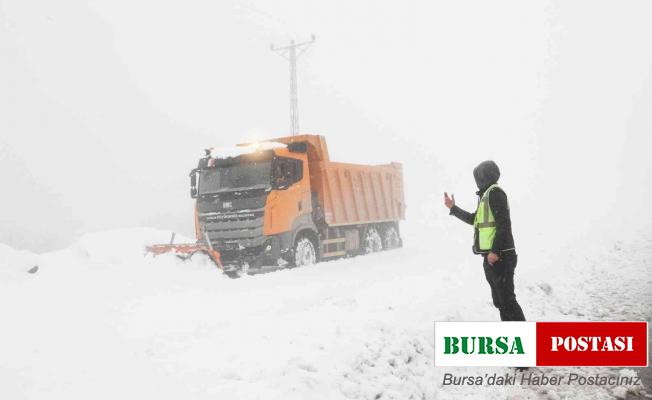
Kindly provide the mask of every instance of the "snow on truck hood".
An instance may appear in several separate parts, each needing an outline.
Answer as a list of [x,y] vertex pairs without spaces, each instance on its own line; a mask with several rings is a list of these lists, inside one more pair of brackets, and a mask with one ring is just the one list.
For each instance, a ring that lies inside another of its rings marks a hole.
[[254,142],[249,144],[238,146],[220,147],[210,148],[210,157],[218,159],[224,159],[232,157],[237,157],[246,154],[250,154],[264,150],[272,150],[278,148],[284,148],[288,145],[278,142]]

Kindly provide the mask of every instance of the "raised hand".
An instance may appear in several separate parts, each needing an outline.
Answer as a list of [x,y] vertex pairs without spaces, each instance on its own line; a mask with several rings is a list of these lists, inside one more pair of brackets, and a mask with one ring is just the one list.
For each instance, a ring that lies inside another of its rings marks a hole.
[[450,209],[454,206],[455,206],[455,202],[454,193],[453,195],[452,193],[450,198],[447,192],[445,192],[444,197],[444,202],[446,207]]

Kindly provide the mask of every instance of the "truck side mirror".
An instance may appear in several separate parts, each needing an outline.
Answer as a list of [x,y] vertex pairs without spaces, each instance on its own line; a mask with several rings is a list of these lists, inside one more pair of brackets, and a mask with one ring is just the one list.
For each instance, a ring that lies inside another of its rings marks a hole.
[[197,182],[197,177],[198,169],[194,169],[189,173],[190,179],[190,195],[193,199],[197,198],[198,193]]

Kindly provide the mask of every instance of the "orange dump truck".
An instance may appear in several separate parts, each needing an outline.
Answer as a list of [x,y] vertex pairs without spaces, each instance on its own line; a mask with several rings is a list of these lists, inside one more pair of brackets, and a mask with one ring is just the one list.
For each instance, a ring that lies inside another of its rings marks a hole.
[[300,266],[334,258],[363,254],[400,247],[402,243],[399,228],[399,221],[405,218],[402,167],[399,163],[373,166],[331,162],[325,138],[317,135],[301,135],[274,139],[256,144],[242,144],[230,149],[211,148],[206,150],[206,155],[191,173],[191,196],[196,199],[195,227],[197,240],[219,256],[218,262],[226,272],[243,271],[251,273],[271,267],[286,266]]

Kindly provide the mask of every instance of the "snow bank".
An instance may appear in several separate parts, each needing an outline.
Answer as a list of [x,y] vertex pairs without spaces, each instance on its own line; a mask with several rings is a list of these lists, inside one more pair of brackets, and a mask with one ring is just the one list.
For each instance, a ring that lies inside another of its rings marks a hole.
[[[104,263],[110,265],[121,265],[133,263],[137,264],[142,263],[146,246],[154,244],[164,244],[169,243],[173,232],[148,228],[133,228],[127,229],[107,231],[87,234],[81,237],[70,249],[88,258],[96,263]],[[181,235],[175,235],[174,243],[195,243],[194,239],[188,238]]]
[[33,268],[38,265],[38,256],[30,252],[17,250],[10,247],[4,244],[0,243],[0,281],[14,281],[23,278],[27,278],[28,271],[34,271]]
[[[532,387],[486,388],[440,387],[445,371],[468,374],[505,373],[506,368],[438,369],[433,368],[432,322],[436,320],[498,320],[498,313],[493,306],[478,258],[458,254],[452,259],[444,249],[414,245],[409,239],[400,250],[233,280],[224,277],[206,257],[198,256],[185,262],[172,255],[148,257],[143,254],[145,244],[168,241],[170,232],[139,228],[86,235],[67,250],[41,255],[41,271],[18,286],[0,281],[0,317],[4,323],[0,335],[0,375],[4,378],[0,390],[1,398],[132,398],[325,399],[608,398],[621,395],[623,389],[562,386],[548,392]],[[609,249],[591,257],[560,253],[566,262],[525,257],[517,269],[517,294],[529,320],[638,319],[649,310],[649,296],[652,242],[617,244],[630,258]],[[617,369],[550,369],[546,373],[624,373]],[[620,273],[631,275],[631,279],[614,279]],[[588,270],[593,278],[585,279]]]

